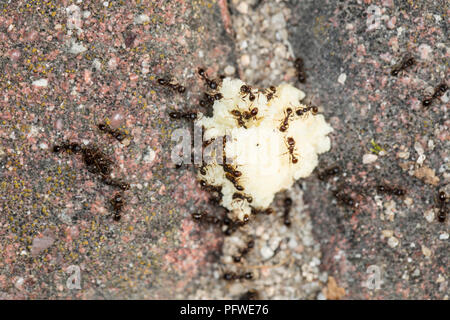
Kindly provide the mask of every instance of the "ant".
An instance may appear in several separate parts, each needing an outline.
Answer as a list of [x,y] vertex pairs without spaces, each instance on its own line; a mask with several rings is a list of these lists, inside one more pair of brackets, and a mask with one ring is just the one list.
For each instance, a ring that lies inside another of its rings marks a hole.
[[276,88],[274,86],[270,86],[269,89],[269,91],[266,96],[267,100],[268,101],[269,101],[273,98],[275,93],[276,93]]
[[291,108],[287,108],[286,111],[286,115],[282,123],[282,124],[279,129],[281,132],[285,132],[289,127],[289,118],[291,115],[293,111]]
[[235,109],[230,111],[230,113],[235,117],[237,121],[239,126],[244,128],[247,129],[247,128],[244,121],[243,120],[243,114],[238,110]]
[[415,59],[412,57],[405,57],[400,64],[398,64],[392,68],[391,74],[392,76],[396,76],[398,75],[400,71],[405,70],[409,67],[415,64]]
[[249,99],[250,101],[254,101],[255,99],[255,97],[251,90],[253,89],[250,86],[246,85],[242,85],[240,89],[241,94],[243,94],[243,98],[244,98],[248,95],[249,95]]
[[189,120],[196,120],[197,118],[197,112],[185,112],[173,111],[175,112],[170,112],[169,115],[171,119],[175,119],[177,120],[183,118]]
[[115,221],[119,221],[121,217],[121,212],[123,208],[124,204],[123,196],[120,194],[116,194],[110,201],[114,211],[114,214],[113,218]]
[[201,213],[195,213],[191,214],[192,217],[195,221],[200,222],[204,222],[217,225],[218,224],[222,221],[218,218],[213,216],[211,216],[204,212]]
[[235,199],[239,199],[246,200],[250,203],[252,203],[253,199],[251,196],[246,195],[236,192],[232,195],[232,199],[234,200]]
[[80,153],[82,150],[82,146],[81,148],[80,144],[72,142],[73,143],[64,143],[61,145],[55,145],[53,148],[53,152],[58,153],[62,151],[68,152],[72,152],[76,154]]
[[447,84],[443,83],[442,83],[437,87],[436,87],[432,96],[431,97],[427,97],[423,99],[422,104],[425,107],[429,107],[435,99],[440,98],[448,89],[448,88]]
[[379,185],[378,184],[377,189],[380,193],[384,193],[392,195],[401,196],[405,195],[407,191],[398,187],[392,187],[385,185]]
[[349,207],[354,207],[356,203],[355,202],[352,197],[347,194],[343,193],[342,190],[338,189],[339,190],[334,191],[334,195],[336,199],[346,205],[351,206]]
[[304,70],[304,66],[303,59],[299,57],[294,62],[294,66],[297,72],[297,78],[300,83],[305,83],[306,81],[306,74]]
[[174,84],[172,80],[163,79],[165,78],[161,78],[156,81],[160,84],[160,85],[168,87],[180,93],[184,93],[186,89],[185,87],[179,84],[175,83]]
[[253,289],[251,289],[246,292],[239,297],[239,300],[259,300],[260,298],[259,292]]
[[227,281],[238,280],[243,280],[241,279],[249,280],[253,279],[253,274],[252,272],[248,272],[241,274],[237,274],[233,272],[228,272],[223,275],[223,279]]
[[229,236],[235,232],[238,228],[243,226],[247,224],[249,221],[249,217],[248,215],[244,215],[243,221],[234,221],[229,218],[226,215],[222,221],[223,225],[226,225],[227,227],[224,231],[223,233],[227,236]]
[[440,203],[438,216],[437,214],[438,221],[442,223],[445,222],[447,214],[446,201],[447,198],[445,192],[443,191],[441,191],[438,196],[438,199]]
[[258,114],[258,108],[255,107],[249,111],[245,111],[244,110],[243,115],[246,120],[252,119],[250,118],[256,119],[256,115]]
[[128,136],[117,129],[112,129],[108,124],[104,123],[101,123],[97,125],[99,130],[107,133],[114,137],[114,138],[120,142],[121,142]]
[[225,175],[226,179],[228,179],[234,186],[238,191],[243,191],[244,189],[245,188],[240,185],[239,186],[239,182],[236,176],[233,174],[229,172],[226,172]]
[[246,247],[243,248],[239,250],[240,255],[233,256],[233,261],[237,263],[241,262],[242,258],[243,258],[249,253],[251,249],[253,249],[255,244],[254,240],[249,240],[247,243]]
[[233,166],[228,164],[224,164],[223,166],[226,173],[230,173],[235,177],[237,178],[241,176],[243,174],[240,171],[236,170]]
[[284,201],[284,213],[283,217],[284,221],[284,224],[289,227],[291,225],[291,221],[289,215],[292,205],[292,199],[289,197],[287,197]]
[[199,68],[198,71],[198,73],[207,84],[208,85],[210,89],[214,90],[217,89],[218,85],[214,80],[210,80],[207,76],[204,69],[203,68]]
[[294,156],[295,141],[294,138],[290,137],[287,138],[288,149],[291,159],[292,163],[294,164],[298,162],[298,158]]
[[340,168],[337,166],[333,166],[329,168],[324,170],[324,171],[318,173],[318,179],[323,181],[332,176],[336,175],[340,173]]

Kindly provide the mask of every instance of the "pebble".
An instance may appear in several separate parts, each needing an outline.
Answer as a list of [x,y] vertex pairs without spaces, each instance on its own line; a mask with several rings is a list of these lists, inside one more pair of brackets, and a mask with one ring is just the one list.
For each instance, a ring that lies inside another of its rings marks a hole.
[[378,158],[378,156],[374,154],[365,154],[364,156],[363,154],[363,158],[362,160],[363,164],[369,164],[375,162]]
[[245,54],[242,56],[241,57],[241,64],[244,66],[248,66],[250,63],[250,59],[249,55]]
[[248,4],[244,2],[242,2],[237,6],[237,10],[242,14],[246,15],[248,12]]
[[431,250],[427,247],[423,245],[422,246],[422,254],[423,252],[424,256],[429,257],[431,256]]
[[40,80],[36,80],[32,82],[32,85],[38,87],[47,87],[48,85],[48,80],[46,79],[38,79]]
[[445,233],[440,234],[439,239],[441,240],[445,240],[449,239],[449,234],[447,232],[443,232]]
[[343,85],[344,85],[347,77],[345,73],[341,73],[339,76],[337,82]]
[[136,16],[134,20],[135,24],[143,24],[150,21],[150,20],[149,16],[145,14],[141,14],[141,15]]
[[80,43],[75,42],[77,41],[72,40],[72,43],[69,52],[73,54],[78,54],[87,51],[87,48]]
[[260,253],[263,259],[266,260],[272,257],[274,253],[274,251],[270,248],[271,247],[265,246],[261,248]]
[[235,67],[233,66],[230,65],[226,66],[224,70],[225,74],[225,75],[230,77],[234,75],[236,71]]
[[394,248],[398,246],[399,242],[399,240],[395,237],[393,236],[389,238],[388,241],[388,245],[392,248]]

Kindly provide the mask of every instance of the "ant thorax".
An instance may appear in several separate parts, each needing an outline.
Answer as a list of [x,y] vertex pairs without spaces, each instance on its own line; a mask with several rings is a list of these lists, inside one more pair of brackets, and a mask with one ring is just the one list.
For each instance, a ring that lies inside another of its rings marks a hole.
[[[297,179],[309,176],[317,164],[317,155],[330,150],[330,140],[327,136],[332,130],[321,114],[317,114],[318,108],[299,103],[305,97],[305,93],[290,85],[284,84],[263,89],[258,89],[239,80],[226,78],[218,85],[217,92],[226,98],[215,101],[212,117],[200,117],[194,123],[205,128],[204,139],[217,141],[227,134],[228,138],[223,148],[229,163],[211,162],[199,170],[198,177],[203,180],[205,185],[220,186],[222,195],[220,204],[232,212],[229,217],[243,221],[245,215],[250,215],[252,209],[262,211],[268,208],[277,192],[281,190],[289,189]],[[284,125],[283,131],[279,128]]]

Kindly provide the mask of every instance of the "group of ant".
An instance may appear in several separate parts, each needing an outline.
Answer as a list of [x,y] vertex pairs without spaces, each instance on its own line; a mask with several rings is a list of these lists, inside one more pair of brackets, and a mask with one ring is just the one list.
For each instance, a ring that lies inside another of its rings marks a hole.
[[[399,197],[406,195],[406,190],[397,186],[392,186],[385,184],[380,184],[376,186],[376,191],[382,194],[386,194]],[[437,216],[437,220],[442,223],[445,222],[447,214],[446,200],[446,196],[444,191],[440,191],[438,195],[439,205],[439,212]],[[341,188],[333,192],[338,201],[353,208],[356,204],[356,201],[348,194],[343,192]],[[317,175],[320,180],[324,181],[330,177],[339,174],[341,170],[338,166],[335,165],[318,173]]]
[[[448,85],[444,83],[440,83],[434,90],[434,93],[430,96],[425,97],[422,101],[422,105],[427,108],[433,103],[433,101],[443,96],[448,89]],[[414,65],[416,61],[413,57],[408,56],[403,58],[403,60],[392,68],[391,73],[392,76],[396,76],[401,72]]]
[[[130,189],[130,185],[126,182],[111,178],[113,162],[109,157],[96,146],[83,146],[76,142],[65,142],[60,145],[54,145],[52,151],[55,153],[65,152],[71,154],[81,154],[82,160],[88,171],[99,176],[101,181],[105,184],[121,190],[121,192],[115,194],[113,198],[109,201],[113,210],[113,217],[114,221],[120,221],[121,215],[124,205],[123,193]],[[116,129],[112,129],[107,123],[101,123],[97,125],[100,131],[108,133],[121,143],[127,135]]]

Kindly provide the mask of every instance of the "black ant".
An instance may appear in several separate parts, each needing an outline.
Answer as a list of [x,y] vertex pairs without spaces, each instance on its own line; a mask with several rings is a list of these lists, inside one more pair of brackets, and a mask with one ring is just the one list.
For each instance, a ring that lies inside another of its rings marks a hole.
[[218,224],[222,221],[217,217],[206,214],[208,213],[203,212],[201,213],[194,213],[191,215],[194,220],[198,222],[204,222],[217,225]]
[[268,101],[269,101],[273,98],[275,93],[276,93],[276,88],[274,86],[270,86],[269,89],[269,91],[266,96],[267,100]]
[[226,173],[230,173],[235,177],[237,178],[241,176],[243,174],[240,171],[236,170],[233,166],[228,164],[224,164],[223,166]]
[[380,193],[384,193],[393,195],[398,196],[402,196],[406,194],[406,190],[402,189],[398,187],[392,187],[385,185],[379,185],[378,184],[377,189]]
[[250,203],[252,203],[253,199],[251,196],[245,195],[241,193],[235,192],[232,196],[233,201],[235,199],[239,199],[246,200]]
[[442,223],[445,222],[447,215],[446,199],[447,199],[445,192],[441,191],[438,196],[439,203],[440,203],[439,207],[439,211],[437,217],[438,221]]
[[228,272],[223,275],[223,279],[227,281],[238,280],[243,280],[241,279],[249,280],[253,279],[253,274],[252,272],[248,272],[241,274],[237,274],[233,272]]
[[297,58],[294,62],[294,66],[297,72],[297,78],[300,83],[302,83],[306,82],[306,74],[304,70],[304,64],[302,58]]
[[233,256],[233,261],[237,263],[241,262],[242,258],[243,258],[249,253],[251,249],[253,249],[255,244],[254,240],[249,240],[247,243],[246,247],[243,248],[239,250],[240,255]]
[[177,120],[183,118],[189,120],[196,120],[197,118],[197,112],[184,112],[174,111],[169,113],[170,118],[173,119]]
[[293,203],[291,198],[287,197],[284,201],[284,216],[283,214],[284,223],[286,226],[290,226],[291,225],[291,221],[289,215],[292,206],[292,202]]
[[415,59],[412,57],[405,57],[400,64],[398,64],[392,68],[391,74],[392,76],[396,76],[398,75],[400,71],[405,70],[409,67],[415,64]]
[[161,78],[156,81],[160,84],[160,85],[168,87],[180,93],[184,93],[186,89],[185,87],[179,84],[171,82],[173,81],[162,78]]
[[291,159],[292,163],[294,164],[298,162],[298,158],[294,156],[295,141],[294,138],[290,137],[287,138],[288,149]]
[[100,131],[105,132],[109,134],[114,137],[114,138],[120,142],[122,142],[127,136],[126,134],[117,129],[112,129],[108,124],[104,123],[101,123],[97,125],[97,126]]
[[256,119],[256,115],[258,114],[258,108],[255,107],[253,108],[249,111],[244,111],[243,113],[243,117],[247,120],[252,119],[250,118]]
[[329,168],[324,170],[324,171],[318,173],[318,179],[323,180],[321,181],[325,180],[331,176],[332,176],[336,175],[340,173],[340,170],[338,166],[333,166]]
[[223,225],[226,225],[227,227],[224,231],[223,233],[227,236],[229,236],[235,232],[239,228],[245,225],[249,222],[249,216],[244,214],[243,221],[238,221],[240,220],[234,221],[232,220],[228,217],[226,215],[222,221]]
[[259,300],[260,298],[259,292],[253,289],[251,289],[246,292],[239,297],[239,300]]
[[289,127],[289,118],[291,115],[293,111],[291,108],[287,108],[286,111],[286,115],[282,123],[282,124],[279,129],[281,132],[285,132]]
[[113,218],[115,221],[119,221],[121,217],[121,212],[123,208],[124,204],[123,195],[120,194],[116,194],[110,201],[114,211],[114,215]]
[[247,129],[247,128],[243,119],[243,114],[238,110],[235,109],[230,111],[230,113],[235,117],[237,121],[239,126],[244,128]]
[[240,89],[241,94],[243,94],[243,98],[245,98],[248,94],[250,102],[255,100],[255,97],[251,90],[253,89],[250,86],[246,85],[242,85]]
[[340,191],[339,189],[333,192],[336,199],[342,203],[351,207],[354,207],[356,204],[353,198],[347,194],[343,193],[341,189]]
[[227,172],[226,171],[225,176],[234,186],[238,191],[243,191],[244,189],[245,188],[240,185],[239,184],[238,178],[233,174],[229,172]]
[[203,68],[199,68],[198,71],[198,73],[207,84],[208,85],[210,89],[215,90],[217,89],[218,85],[214,80],[210,80],[207,76],[204,69]]
[[80,153],[82,151],[82,147],[77,143],[64,143],[61,145],[55,145],[52,150],[53,152],[58,153],[62,151],[68,152],[72,152],[76,154]]
[[440,98],[448,89],[448,88],[447,84],[443,83],[442,83],[437,87],[436,87],[432,96],[431,97],[427,97],[423,99],[422,104],[425,107],[429,107],[435,99]]

